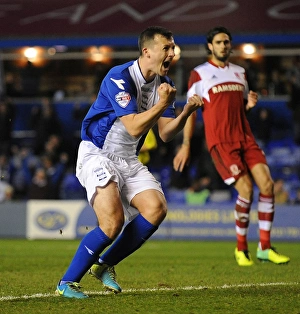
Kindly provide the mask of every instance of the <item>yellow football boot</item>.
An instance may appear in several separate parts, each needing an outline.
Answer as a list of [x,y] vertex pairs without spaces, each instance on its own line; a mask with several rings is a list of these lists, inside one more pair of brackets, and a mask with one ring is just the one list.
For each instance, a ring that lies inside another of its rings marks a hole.
[[262,250],[258,248],[257,249],[257,253],[256,255],[258,260],[262,261],[263,262],[267,261],[271,262],[275,264],[287,264],[290,260],[290,258],[286,256],[282,255],[277,252],[276,251],[274,247],[269,248],[271,249]]
[[252,259],[249,251],[248,250],[240,251],[236,248],[234,254],[236,260],[239,266],[252,266],[254,263]]

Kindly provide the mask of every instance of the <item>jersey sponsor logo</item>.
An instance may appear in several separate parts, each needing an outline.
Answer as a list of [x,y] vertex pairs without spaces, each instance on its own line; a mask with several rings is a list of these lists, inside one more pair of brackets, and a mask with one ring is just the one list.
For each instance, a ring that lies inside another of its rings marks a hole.
[[238,175],[241,171],[236,164],[232,164],[230,167],[230,170],[233,176],[234,176]]
[[244,86],[239,84],[221,84],[223,85],[219,85],[212,87],[212,92],[215,94],[222,92],[235,91],[244,91]]
[[131,99],[131,97],[129,93],[125,92],[119,92],[115,97],[116,102],[123,108],[125,108],[129,103]]

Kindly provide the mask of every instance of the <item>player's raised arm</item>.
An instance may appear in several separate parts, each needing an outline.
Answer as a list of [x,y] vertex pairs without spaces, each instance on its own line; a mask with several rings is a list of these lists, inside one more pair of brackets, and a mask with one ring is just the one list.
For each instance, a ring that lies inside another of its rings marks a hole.
[[189,97],[188,101],[184,107],[181,113],[174,119],[163,120],[163,122],[159,122],[158,127],[159,125],[159,134],[161,138],[164,142],[167,142],[173,139],[175,135],[183,129],[190,115],[191,115],[198,109],[202,106],[203,102],[201,98],[198,95],[194,94],[193,96]]
[[176,88],[172,87],[169,83],[162,83],[157,89],[159,96],[159,100],[153,107],[148,110],[141,113],[127,115],[120,118],[126,129],[131,136],[135,137],[139,137],[145,133],[156,124],[158,120],[164,112],[175,100],[176,92]]

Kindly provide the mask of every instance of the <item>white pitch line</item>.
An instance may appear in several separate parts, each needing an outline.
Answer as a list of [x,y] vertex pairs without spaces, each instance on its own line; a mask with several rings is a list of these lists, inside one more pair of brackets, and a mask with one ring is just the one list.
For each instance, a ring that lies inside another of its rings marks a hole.
[[[243,288],[256,287],[277,286],[281,286],[298,285],[298,282],[292,282],[288,283],[284,282],[275,282],[273,283],[267,283],[247,284],[227,285],[227,284],[220,286],[213,287],[205,286],[191,286],[175,288],[169,288],[165,287],[163,288],[157,288],[135,289],[130,289],[122,290],[122,294],[142,292],[148,292],[171,291],[181,291],[200,290],[204,290],[208,289],[212,290],[217,289],[226,289]],[[45,294],[38,293],[33,295],[13,296],[8,296],[0,297],[0,301],[9,301],[14,300],[31,299],[40,298],[55,297],[59,296],[53,293],[49,293]],[[104,291],[84,291],[89,295],[103,295],[112,294],[112,292]]]

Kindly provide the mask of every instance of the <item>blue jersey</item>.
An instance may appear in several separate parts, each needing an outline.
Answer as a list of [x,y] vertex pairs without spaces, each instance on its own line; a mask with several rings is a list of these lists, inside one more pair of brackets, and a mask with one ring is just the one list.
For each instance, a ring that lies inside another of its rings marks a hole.
[[[99,148],[104,149],[117,155],[123,157],[127,157],[133,153],[137,155],[139,150],[143,143],[146,134],[139,138],[132,137],[128,132],[119,118],[126,115],[144,112],[154,106],[159,100],[157,89],[161,83],[167,82],[174,87],[174,84],[170,78],[166,76],[164,77],[157,75],[151,82],[147,83],[144,78],[140,70],[137,59],[112,68],[105,77],[101,85],[97,98],[90,108],[82,123],[81,136],[82,140],[90,141]],[[175,118],[175,102],[168,107],[161,117]]]

